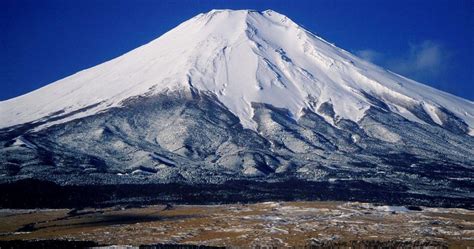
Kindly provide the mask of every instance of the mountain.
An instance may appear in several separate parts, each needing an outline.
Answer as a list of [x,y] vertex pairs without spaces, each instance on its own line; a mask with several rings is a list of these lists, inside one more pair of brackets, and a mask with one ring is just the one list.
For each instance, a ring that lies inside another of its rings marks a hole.
[[107,62],[77,73],[22,96],[0,102],[0,180],[5,183],[27,178],[48,180],[64,184],[174,183],[201,184],[205,183],[222,184],[232,180],[243,180],[277,182],[291,179],[332,184],[360,183],[389,190],[423,195],[470,198],[474,197],[474,103],[411,80],[365,61],[321,39],[276,11],[213,10],[194,17],[147,44]]

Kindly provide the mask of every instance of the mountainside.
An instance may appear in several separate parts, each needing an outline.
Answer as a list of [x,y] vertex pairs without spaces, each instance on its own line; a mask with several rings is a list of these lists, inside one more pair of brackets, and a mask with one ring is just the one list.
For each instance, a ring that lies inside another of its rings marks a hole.
[[0,178],[3,182],[26,178],[46,179],[65,184],[146,183],[151,182],[222,183],[231,180],[282,181],[295,178],[332,184],[354,182],[382,186],[386,190],[437,196],[473,198],[474,190],[474,103],[405,78],[365,61],[313,35],[284,16],[271,10],[262,12],[242,10],[215,10],[196,16],[151,42],[115,59],[85,70],[19,97],[0,102]]

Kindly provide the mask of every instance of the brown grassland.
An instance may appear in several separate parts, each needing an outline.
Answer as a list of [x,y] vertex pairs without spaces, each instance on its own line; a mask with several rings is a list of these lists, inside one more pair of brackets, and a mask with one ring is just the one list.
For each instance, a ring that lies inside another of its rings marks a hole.
[[161,243],[251,247],[256,246],[300,247],[331,241],[434,241],[453,248],[465,248],[474,246],[474,211],[461,209],[425,208],[420,211],[411,211],[392,207],[353,202],[266,202],[268,203],[217,205],[189,205],[167,206],[161,205],[132,208],[115,207],[111,208],[74,210],[64,209],[15,210],[9,209],[0,210],[0,240],[62,239],[95,241],[105,245],[137,245]]

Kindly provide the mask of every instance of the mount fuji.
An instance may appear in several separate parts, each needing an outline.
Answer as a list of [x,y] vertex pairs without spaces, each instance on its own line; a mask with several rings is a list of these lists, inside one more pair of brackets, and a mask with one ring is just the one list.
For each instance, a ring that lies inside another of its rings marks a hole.
[[285,16],[274,11],[228,10],[213,10],[191,18],[153,41],[112,60],[82,71],[21,96],[0,102],[0,181],[6,183],[30,178],[51,181],[64,185],[151,183],[220,184],[238,180],[257,182],[283,182],[291,179],[333,186],[341,183],[349,189],[356,184],[386,191],[438,197],[472,199],[474,195],[474,103],[411,80],[365,61],[309,32]]

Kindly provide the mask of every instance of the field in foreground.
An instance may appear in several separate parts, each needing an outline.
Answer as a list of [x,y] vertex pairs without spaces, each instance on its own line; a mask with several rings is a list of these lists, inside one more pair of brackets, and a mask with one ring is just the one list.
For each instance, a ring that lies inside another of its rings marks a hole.
[[137,207],[115,207],[99,209],[34,209],[26,210],[4,209],[0,210],[0,244],[10,240],[48,240],[52,239],[94,241],[101,245],[148,245],[161,243],[166,244],[183,244],[217,246],[239,246],[243,247],[264,246],[304,246],[347,245],[355,243],[395,245],[431,245],[437,247],[466,248],[474,245],[474,210],[459,209],[377,206],[372,204],[353,202],[265,202],[253,204],[207,205],[164,205]]

